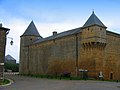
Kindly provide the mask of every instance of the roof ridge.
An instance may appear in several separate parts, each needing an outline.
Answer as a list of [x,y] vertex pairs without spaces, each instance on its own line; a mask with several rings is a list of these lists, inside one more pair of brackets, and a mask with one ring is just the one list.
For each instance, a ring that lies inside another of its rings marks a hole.
[[76,34],[80,32],[81,28],[80,26],[79,28],[77,28],[65,31],[61,32],[54,36],[55,35],[52,35],[42,39],[38,39],[36,42],[32,43],[35,44],[45,41],[54,39],[66,36]]

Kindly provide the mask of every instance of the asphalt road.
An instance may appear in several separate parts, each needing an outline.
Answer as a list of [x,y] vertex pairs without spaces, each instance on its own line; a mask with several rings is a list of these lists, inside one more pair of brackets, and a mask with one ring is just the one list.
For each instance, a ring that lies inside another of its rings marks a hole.
[[58,80],[48,79],[34,78],[21,76],[15,75],[7,75],[7,77],[8,77],[14,81],[14,83],[8,86],[3,86],[5,87],[1,86],[0,89],[1,90],[120,90],[120,81],[119,83],[115,82],[111,82],[99,81],[90,81],[86,80],[88,81],[78,80]]

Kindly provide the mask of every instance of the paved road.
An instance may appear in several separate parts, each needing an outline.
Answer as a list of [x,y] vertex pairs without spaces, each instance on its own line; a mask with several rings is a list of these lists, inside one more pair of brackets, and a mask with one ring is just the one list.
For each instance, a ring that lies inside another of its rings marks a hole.
[[110,82],[94,81],[83,81],[79,80],[81,81],[77,80],[79,81],[75,80],[58,80],[48,79],[34,78],[21,76],[15,75],[11,75],[7,75],[7,77],[9,76],[9,78],[10,78],[15,82],[12,85],[3,87],[0,87],[0,90],[120,90],[120,82],[118,83],[114,82]]

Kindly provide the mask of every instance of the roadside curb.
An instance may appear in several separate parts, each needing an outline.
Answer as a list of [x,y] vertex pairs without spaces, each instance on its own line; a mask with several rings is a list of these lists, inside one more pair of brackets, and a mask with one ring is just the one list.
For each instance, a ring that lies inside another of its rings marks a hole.
[[14,84],[14,81],[10,79],[6,78],[6,79],[10,81],[10,83],[4,85],[0,85],[1,86],[8,86],[12,84],[13,82]]

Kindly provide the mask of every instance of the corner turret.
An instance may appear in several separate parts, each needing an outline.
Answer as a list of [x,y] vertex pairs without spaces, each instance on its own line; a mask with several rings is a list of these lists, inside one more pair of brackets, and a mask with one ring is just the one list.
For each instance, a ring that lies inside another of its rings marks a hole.
[[[39,33],[33,21],[31,21],[31,22],[23,34],[23,35],[20,36],[23,42],[24,41],[25,41],[24,44],[24,45],[28,45],[32,43],[33,42],[38,39],[42,39],[42,38]],[[24,37],[24,40],[23,39]]]
[[[102,64],[104,61],[105,60],[104,53],[105,50],[104,50],[106,46],[106,28],[107,28],[99,19],[95,14],[93,11],[91,15],[88,19],[81,29],[82,29],[81,39],[81,43],[83,52],[83,56],[81,56],[81,57],[83,61],[82,63],[82,61],[79,63],[80,67],[81,68],[89,71],[89,77],[93,78],[97,78],[99,76],[97,76],[99,72],[103,72],[104,74],[104,68],[103,70],[104,65]],[[88,64],[85,62],[89,62],[89,64]],[[83,64],[84,63],[86,64]]]
[[23,34],[24,35],[19,36],[21,37],[20,46],[20,69],[19,67],[20,71],[19,69],[20,73],[21,74],[29,74],[29,63],[28,65],[29,59],[29,45],[30,45],[35,41],[38,39],[43,39],[40,35],[33,21],[31,21],[31,22]]
[[86,48],[91,47],[96,47],[97,43],[100,48],[100,45],[102,49],[103,48],[106,46],[106,28],[107,28],[99,19],[96,15],[95,15],[94,10],[91,15],[81,29],[82,29],[82,43],[84,48],[88,47]]

